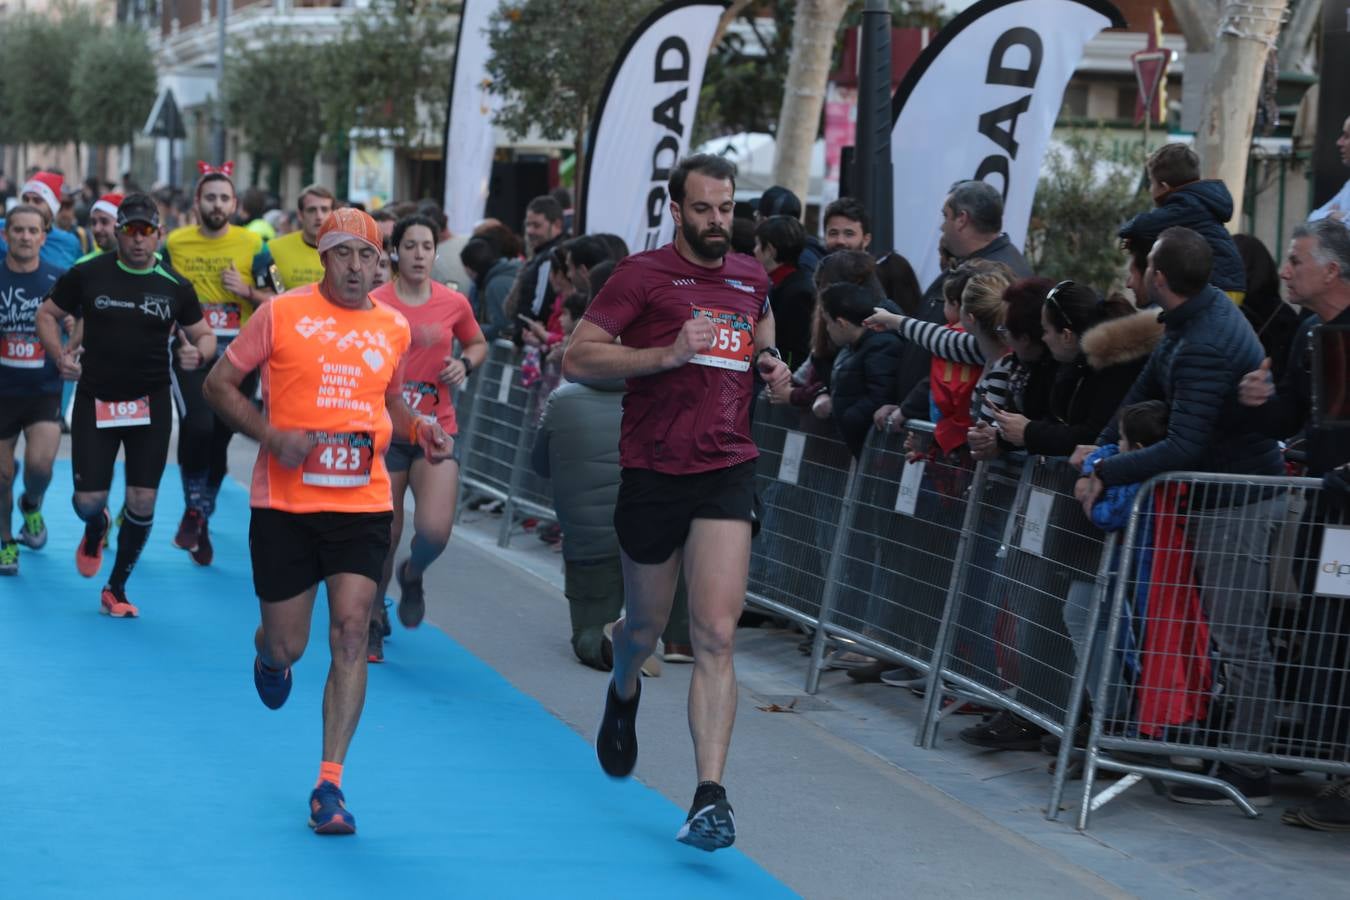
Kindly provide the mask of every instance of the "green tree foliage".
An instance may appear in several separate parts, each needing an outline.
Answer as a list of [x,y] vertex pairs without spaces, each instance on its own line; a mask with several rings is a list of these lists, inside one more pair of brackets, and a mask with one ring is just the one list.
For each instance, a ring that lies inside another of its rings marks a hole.
[[134,132],[142,127],[153,106],[157,89],[157,72],[143,30],[119,26],[99,32],[81,47],[71,70],[72,90],[69,103],[75,117],[80,140],[97,145],[116,145],[129,142]]
[[[496,11],[489,23],[488,38],[491,54],[486,64],[492,91],[504,99],[495,122],[518,138],[536,128],[543,137],[552,141],[572,137],[576,154],[576,174],[584,172],[583,143],[613,63],[632,31],[657,4],[659,0],[519,0]],[[582,202],[584,188],[578,179],[577,201]]]
[[[695,143],[700,143],[712,137],[739,132],[775,133],[787,75],[796,5],[792,0],[773,0],[766,3],[753,3],[738,16],[740,28],[728,32],[709,59],[700,98]],[[891,0],[894,28],[919,27],[940,28],[945,19],[941,13],[924,9],[920,3],[907,0]],[[863,4],[860,0],[851,6],[842,23],[842,29],[860,24]],[[840,40],[834,50],[836,69],[844,46]]]
[[1144,155],[1142,145],[1115,146],[1101,135],[1088,136],[1079,134],[1065,139],[1066,150],[1050,149],[1034,201],[1027,243],[1028,257],[1037,272],[1055,279],[1071,279],[1107,292],[1122,283],[1126,257],[1120,249],[1116,230],[1127,218],[1151,205],[1141,183]]
[[459,5],[439,0],[412,3],[405,0],[376,0],[363,14],[346,18],[341,39],[327,47],[329,61],[323,115],[326,130],[333,139],[354,129],[386,129],[397,143],[413,143],[420,137],[437,142],[444,133],[450,76],[453,63],[454,36],[450,14]]
[[777,0],[768,11],[753,4],[738,17],[749,36],[741,30],[729,31],[707,62],[695,127],[695,145],[715,136],[743,132],[775,133],[787,73],[795,6],[790,0]]
[[71,99],[73,85],[71,60],[76,60],[98,31],[88,10],[58,5],[51,15],[23,14],[4,20],[0,62],[0,81],[5,87],[0,107],[3,114],[5,139],[13,143],[64,144],[79,139],[77,118]]
[[321,146],[326,129],[320,113],[330,86],[331,73],[326,70],[327,48],[308,42],[298,35],[284,29],[270,33],[255,45],[236,44],[228,59],[225,75],[224,95],[228,122],[243,132],[250,150],[256,155],[286,162],[302,163],[311,159]]

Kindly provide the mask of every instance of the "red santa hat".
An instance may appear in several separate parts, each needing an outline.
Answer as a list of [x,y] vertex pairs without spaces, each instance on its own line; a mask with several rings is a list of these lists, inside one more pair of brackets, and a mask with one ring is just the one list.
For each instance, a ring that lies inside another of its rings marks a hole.
[[116,218],[118,210],[123,200],[123,194],[117,193],[108,193],[103,195],[95,202],[91,208],[91,212],[100,211],[105,213],[114,218]]
[[21,195],[30,193],[40,195],[49,207],[52,215],[56,215],[60,208],[63,179],[61,175],[48,172],[39,172],[23,185]]

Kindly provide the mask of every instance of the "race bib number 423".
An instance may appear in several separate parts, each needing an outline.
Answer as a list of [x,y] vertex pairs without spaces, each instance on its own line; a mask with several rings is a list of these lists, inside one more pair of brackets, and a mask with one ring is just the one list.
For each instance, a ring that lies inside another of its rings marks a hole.
[[24,333],[5,333],[0,341],[0,365],[15,368],[42,368],[45,360],[44,348],[35,335]]
[[753,322],[743,314],[693,307],[691,315],[695,318],[702,316],[711,319],[715,327],[713,343],[708,349],[694,356],[691,361],[697,364],[737,371],[748,371],[754,353]]
[[373,437],[369,432],[346,433],[314,432],[312,449],[303,462],[301,479],[304,484],[321,487],[357,487],[369,484],[374,457]]

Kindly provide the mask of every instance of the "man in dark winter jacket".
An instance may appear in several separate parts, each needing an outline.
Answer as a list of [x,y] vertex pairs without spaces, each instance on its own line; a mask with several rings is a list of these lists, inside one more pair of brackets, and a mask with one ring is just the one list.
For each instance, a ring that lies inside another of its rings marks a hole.
[[810,352],[811,319],[815,303],[815,291],[811,275],[799,267],[799,258],[805,247],[805,231],[796,219],[786,215],[778,215],[761,220],[755,227],[755,255],[769,276],[772,285],[768,297],[777,327],[776,338],[778,348],[788,366],[794,369],[806,361]]
[[[983,181],[973,180],[954,183],[942,207],[941,249],[954,260],[927,288],[914,318],[945,325],[943,286],[948,272],[969,259],[982,259],[1007,265],[1017,280],[1034,274],[1030,266],[1003,230],[1003,199],[998,189]],[[887,403],[897,405],[901,415],[890,419],[897,426],[906,418],[926,419],[929,414],[928,380],[931,355],[917,343],[905,342],[897,375],[895,399]]]
[[830,340],[840,348],[833,364],[830,393],[831,415],[854,456],[860,458],[876,410],[894,394],[895,376],[902,343],[900,336],[894,331],[871,331],[861,323],[875,311],[877,296],[865,287],[849,283],[840,283],[829,287],[821,294],[821,303]]
[[1350,230],[1340,222],[1328,218],[1296,227],[1281,274],[1290,301],[1310,312],[1293,339],[1284,375],[1277,387],[1271,376],[1271,360],[1267,359],[1242,379],[1239,395],[1255,428],[1272,437],[1289,438],[1301,433],[1305,436],[1308,473],[1318,477],[1350,460],[1350,433],[1341,428],[1317,428],[1312,421],[1312,338],[1314,330],[1325,324],[1350,328]]
[[1217,180],[1201,180],[1198,156],[1186,144],[1174,143],[1163,146],[1150,155],[1146,164],[1150,192],[1156,207],[1129,220],[1119,231],[1120,237],[1131,242],[1142,240],[1146,242],[1171,227],[1184,227],[1199,233],[1209,245],[1213,256],[1210,283],[1240,303],[1246,288],[1245,269],[1241,255],[1225,225],[1233,216],[1233,200],[1225,183]]
[[[1108,486],[1142,482],[1165,472],[1195,471],[1249,475],[1280,475],[1284,469],[1276,441],[1257,432],[1238,400],[1238,382],[1264,359],[1263,349],[1240,310],[1209,282],[1212,252],[1206,239],[1191,229],[1172,228],[1162,232],[1150,251],[1143,282],[1152,302],[1163,309],[1164,335],[1121,407],[1148,400],[1165,400],[1170,408],[1167,436],[1153,445],[1099,462],[1091,475],[1079,480],[1075,493],[1088,509]],[[1227,672],[1225,694],[1232,702],[1228,744],[1233,750],[1265,753],[1272,728],[1273,659],[1266,629],[1270,606],[1269,546],[1274,524],[1287,503],[1283,495],[1243,489],[1229,492],[1212,489],[1192,492],[1187,532],[1195,557],[1195,571],[1214,646]],[[1214,772],[1260,806],[1270,803],[1270,775],[1265,767],[1222,764]],[[1207,788],[1180,784],[1170,794],[1177,802],[1213,804],[1226,802],[1226,795]],[[1119,432],[1114,422],[1099,435],[1099,445],[1119,443]]]
[[549,275],[552,264],[553,251],[565,238],[562,206],[552,196],[544,195],[529,201],[525,218],[525,235],[532,255],[518,276],[506,305],[506,314],[514,323],[518,315],[544,324],[548,323],[555,298],[553,289],[549,283]]

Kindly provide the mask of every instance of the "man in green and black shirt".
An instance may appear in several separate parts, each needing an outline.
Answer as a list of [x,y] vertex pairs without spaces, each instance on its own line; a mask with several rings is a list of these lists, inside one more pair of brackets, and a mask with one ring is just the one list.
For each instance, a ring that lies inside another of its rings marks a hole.
[[[196,294],[188,280],[157,260],[155,252],[161,236],[157,206],[146,194],[131,194],[122,201],[117,216],[117,250],[76,265],[60,278],[38,312],[37,331],[47,355],[56,360],[63,378],[78,381],[71,419],[71,436],[75,510],[86,524],[85,536],[76,549],[76,568],[86,577],[96,576],[102,564],[102,541],[111,524],[106,502],[119,449],[125,449],[126,508],[113,571],[101,594],[102,611],[115,617],[138,616],[137,608],[126,600],[125,583],[148,537],[160,478],[165,467],[172,425],[169,340],[176,330],[180,332],[179,366],[192,370],[215,355],[215,338],[202,313]],[[83,318],[83,345],[74,351],[61,348],[59,322],[67,314]]]

